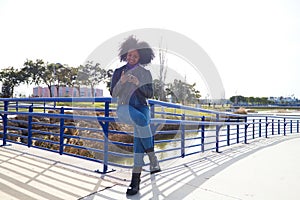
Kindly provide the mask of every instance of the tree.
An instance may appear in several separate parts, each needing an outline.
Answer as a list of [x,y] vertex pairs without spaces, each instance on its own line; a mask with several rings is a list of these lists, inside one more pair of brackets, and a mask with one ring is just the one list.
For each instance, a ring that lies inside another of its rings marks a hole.
[[195,83],[191,85],[191,89],[192,93],[194,96],[194,100],[192,101],[197,101],[198,104],[198,101],[201,97],[200,91],[195,88],[196,87],[196,83]]
[[41,75],[40,77],[41,71],[45,70],[44,63],[44,61],[40,59],[38,59],[34,62],[35,61],[29,60],[27,59],[24,63],[24,67],[22,68],[22,72],[23,70],[28,76],[27,80],[26,78],[27,84],[31,84],[38,85],[41,83]]
[[269,103],[268,98],[266,97],[261,97],[261,103],[265,105]]
[[268,99],[267,97],[246,97],[239,95],[238,96],[234,96],[230,97],[230,101],[235,103],[236,104],[246,103],[257,104],[266,104],[264,105],[271,103]]
[[55,76],[56,64],[52,63],[46,63],[42,60],[41,59],[37,59],[35,62],[31,60],[27,60],[24,64],[24,69],[23,67],[24,72],[25,72],[30,75],[30,76],[27,82],[32,84],[32,83],[36,85],[42,84],[46,84],[50,92],[50,97],[54,97],[53,96],[54,91],[50,90],[52,89],[52,85],[55,84],[56,78]]
[[256,99],[252,96],[250,97],[249,98],[249,102],[252,104],[254,104],[255,100]]
[[108,77],[111,73],[107,73],[106,70],[101,68],[99,63],[94,64],[93,61],[87,61],[87,62],[83,67],[82,65],[79,67],[77,79],[79,84],[89,86],[91,87],[92,96],[94,97],[95,91],[94,93],[95,86],[102,82],[105,83],[105,81],[108,85],[107,81]]
[[167,61],[166,56],[167,50],[162,48],[162,39],[161,39],[159,47],[159,54],[160,68],[159,77],[158,81],[156,81],[155,85],[154,85],[156,89],[155,90],[156,94],[154,95],[157,96],[157,99],[162,101],[166,101],[166,97],[165,84],[166,86],[165,82],[167,73],[167,67],[166,63]]
[[[61,73],[62,77],[60,78],[61,84],[62,85],[67,87],[71,87],[76,89],[80,95],[80,83],[79,85],[77,77],[78,75],[78,67],[66,67],[62,69]],[[77,96],[77,95],[78,94],[74,95]]]
[[14,88],[18,86],[23,82],[25,82],[26,78],[26,76],[23,71],[18,70],[13,67],[9,67],[4,69],[0,72],[0,80],[2,83],[2,92],[1,96],[5,98],[8,98],[13,97],[14,92]]
[[192,84],[189,84],[184,81],[178,80],[176,78],[172,84],[168,84],[168,86],[166,90],[167,92],[167,94],[171,96],[173,102],[184,104],[189,103],[195,103],[197,99],[199,99],[201,95],[200,96],[200,92],[196,89],[195,90],[196,83]]
[[159,100],[160,98],[160,89],[161,91],[160,83],[159,79],[154,79],[153,82],[153,87],[154,99]]
[[236,96],[234,96],[230,97],[230,101],[236,104],[243,103],[247,102],[246,101],[246,98],[244,96],[238,95]]
[[55,63],[51,63],[49,67],[50,70],[53,70],[53,84],[54,84],[56,88],[56,93],[58,97],[59,95],[59,90],[60,86],[66,86],[67,81],[68,83],[69,78],[66,73],[68,72],[68,69],[63,65],[59,63],[53,64]]
[[113,73],[114,71],[111,69],[107,70],[104,74],[105,74],[104,77],[104,83],[106,83],[106,86],[109,91],[111,83],[111,77],[112,79]]

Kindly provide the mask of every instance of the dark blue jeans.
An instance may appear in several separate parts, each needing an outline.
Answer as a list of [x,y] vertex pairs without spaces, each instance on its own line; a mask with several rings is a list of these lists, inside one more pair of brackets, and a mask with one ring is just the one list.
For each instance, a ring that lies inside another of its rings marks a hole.
[[117,114],[120,121],[124,123],[130,124],[134,126],[134,165],[135,167],[139,167],[144,165],[144,159],[143,161],[145,150],[152,148],[154,144],[153,139],[152,131],[151,131],[149,123],[150,123],[150,114],[149,107],[146,105],[142,105],[136,108],[129,105],[119,105],[117,109]]

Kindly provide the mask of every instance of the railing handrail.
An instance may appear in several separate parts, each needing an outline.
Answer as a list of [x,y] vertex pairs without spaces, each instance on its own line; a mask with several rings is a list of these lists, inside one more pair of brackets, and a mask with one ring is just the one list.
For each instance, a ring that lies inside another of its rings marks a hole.
[[110,97],[71,97],[33,97],[31,98],[0,98],[0,101],[7,101],[24,102],[111,102],[113,99]]
[[[0,103],[1,101],[16,102],[103,102],[101,103],[107,102],[109,103],[116,102],[116,99],[109,97],[56,97],[34,97],[32,98],[0,98]],[[155,105],[166,106],[172,108],[182,109],[190,111],[200,112],[214,114],[218,114],[226,116],[241,117],[263,117],[267,116],[274,117],[279,117],[284,116],[288,117],[290,116],[277,114],[278,115],[258,114],[254,114],[248,113],[247,115],[243,114],[238,114],[225,112],[206,109],[201,108],[197,108],[174,103],[167,102],[151,99],[148,100],[148,101],[150,105]]]
[[[96,152],[100,152],[104,154],[104,159],[99,161],[104,164],[103,173],[107,172],[108,165],[119,165],[108,161],[108,155],[118,155],[124,158],[133,157],[124,153],[109,151],[108,146],[110,144],[126,146],[132,146],[132,144],[116,141],[108,141],[109,134],[133,134],[129,132],[119,131],[109,129],[109,123],[118,122],[117,116],[110,116],[110,112],[115,112],[116,108],[111,108],[110,104],[117,101],[109,97],[99,97],[95,98],[85,97],[54,97],[52,98],[0,98],[3,103],[3,110],[0,110],[0,114],[3,120],[3,132],[0,132],[5,142],[9,135],[28,139],[27,146],[31,147],[32,138],[34,133],[38,133],[46,135],[52,134],[59,137],[59,141],[44,140],[40,139],[42,141],[59,145],[59,154],[65,153],[63,147],[72,147]],[[300,116],[273,115],[259,114],[236,114],[204,109],[150,99],[148,102],[153,113],[151,120],[151,127],[158,135],[169,134],[181,134],[180,138],[168,139],[163,139],[155,143],[181,142],[181,146],[159,151],[157,152],[172,151],[181,151],[179,157],[183,157],[187,155],[186,148],[197,148],[191,154],[200,153],[207,150],[214,149],[218,152],[221,147],[242,141],[246,143],[249,139],[276,134],[287,134],[287,132],[299,132],[299,126]],[[94,138],[90,138],[83,136],[65,135],[64,128],[93,131],[96,130],[103,133],[104,139]],[[68,139],[83,139],[103,143],[103,149],[96,149],[93,147],[86,147],[68,144],[64,143],[63,138]],[[59,102],[99,102],[104,103],[104,108],[99,108],[63,106],[50,105]],[[71,119],[93,121],[98,121],[102,128],[102,130],[74,125],[66,125],[64,122]],[[47,125],[50,127],[58,127],[61,133],[54,133],[50,131],[40,131],[33,128],[36,125]],[[64,113],[68,110],[75,111],[105,111],[101,116],[73,113]],[[54,124],[43,122],[34,122],[32,117],[51,118],[58,120],[58,124]],[[162,131],[157,129],[161,125],[177,126],[179,130],[168,130]],[[154,111],[158,107],[177,109],[181,110],[180,115],[171,111]],[[28,116],[28,121],[8,119],[9,115]],[[24,128],[13,126],[8,122],[28,124],[28,126]],[[196,132],[198,136],[193,136],[193,138],[188,138],[188,132]],[[45,110],[50,110],[55,109],[59,113],[45,113]],[[188,141],[201,140],[197,143],[192,145],[188,145]],[[22,133],[25,131],[27,135],[21,135],[13,132],[12,130],[16,130]],[[176,158],[179,156],[168,157],[162,161]],[[37,112],[33,109],[44,109],[44,112]],[[18,108],[27,109],[29,111],[19,111]],[[168,114],[172,114],[174,118],[167,118]],[[189,110],[192,113],[199,113],[199,115],[189,114]],[[193,127],[189,130],[184,128],[189,126]],[[214,140],[205,142],[209,138]],[[223,128],[227,134],[222,132]],[[160,115],[165,115],[159,119]],[[221,144],[226,140],[226,144]],[[208,148],[209,145],[214,145]],[[94,160],[90,158],[84,158],[88,159]],[[126,167],[124,165],[119,166]]]

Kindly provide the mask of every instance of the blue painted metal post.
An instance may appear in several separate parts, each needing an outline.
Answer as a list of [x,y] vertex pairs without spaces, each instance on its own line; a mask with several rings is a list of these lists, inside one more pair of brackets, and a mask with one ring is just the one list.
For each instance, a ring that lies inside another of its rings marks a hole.
[[155,105],[154,104],[150,104],[150,112],[151,118],[155,118]]
[[16,108],[15,109],[17,113],[19,111],[18,107],[19,109],[18,102],[17,100],[16,103]]
[[247,144],[247,127],[248,129],[247,121],[247,117],[245,117],[245,121],[244,134],[244,143]]
[[293,125],[292,120],[290,120],[290,133],[292,133],[292,131]]
[[278,136],[280,133],[280,120],[278,120]]
[[[155,117],[155,105],[154,104],[150,104],[150,116],[153,120]],[[154,137],[156,129],[155,125],[151,123],[150,126],[151,132],[152,130],[153,138],[153,147],[155,143]]]
[[230,125],[227,125],[227,146],[230,146]]
[[268,121],[268,117],[264,118],[266,119],[265,128],[265,138],[269,137],[268,136],[268,124],[269,126]]
[[[185,157],[185,124],[181,124],[181,156],[182,158]],[[185,119],[185,114],[182,114],[181,119],[183,122]]]
[[[219,135],[220,125],[217,125],[216,128],[216,152],[219,152]],[[219,114],[216,114],[216,122],[219,122]]]
[[259,137],[261,137],[261,119],[259,119]]
[[239,125],[237,125],[237,137],[236,140],[237,138],[237,143],[239,143]]
[[[7,133],[7,125],[8,121],[7,114],[4,114],[3,117],[3,143],[4,147],[6,145]],[[9,102],[8,101],[4,101],[4,111],[8,112],[6,111],[8,111],[8,106]]]
[[[104,154],[103,163],[104,161],[103,166],[103,173],[106,173],[108,169],[108,141],[109,143],[108,138],[108,134],[109,122],[105,122],[103,125],[104,141]],[[109,102],[105,102],[105,117],[109,117]]]
[[253,124],[252,131],[253,129],[252,136],[253,134],[253,139],[255,139],[255,119],[253,119],[253,123],[252,126]]
[[286,118],[284,118],[284,137],[286,134]]
[[[28,118],[28,137],[27,146],[30,147],[32,146],[32,115],[29,115]],[[33,111],[33,106],[31,106],[33,105],[29,106],[29,112],[32,113]]]
[[[60,118],[60,143],[59,150],[59,154],[62,155],[64,150],[64,127],[65,129],[64,124],[64,120],[65,122],[64,118]],[[60,110],[60,114],[63,115],[64,115],[64,107],[61,107]]]
[[274,119],[272,119],[272,135],[274,135]]
[[297,133],[299,133],[299,120],[297,120]]
[[[201,151],[204,152],[205,150],[205,145],[204,147],[205,141],[205,126],[203,123],[201,126]],[[202,116],[202,122],[206,121],[205,120],[205,116]]]

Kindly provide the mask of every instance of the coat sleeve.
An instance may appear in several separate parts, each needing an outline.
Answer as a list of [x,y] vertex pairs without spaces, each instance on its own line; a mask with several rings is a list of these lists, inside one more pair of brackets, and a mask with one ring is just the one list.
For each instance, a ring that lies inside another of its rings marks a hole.
[[146,98],[152,98],[154,94],[153,87],[153,83],[152,76],[150,72],[150,70],[149,72],[148,70],[144,72],[143,79],[141,82],[139,88],[138,86],[138,91]]
[[117,97],[119,94],[121,90],[120,80],[119,82],[121,75],[121,71],[120,69],[116,69],[113,74],[110,87],[110,93],[112,97]]

